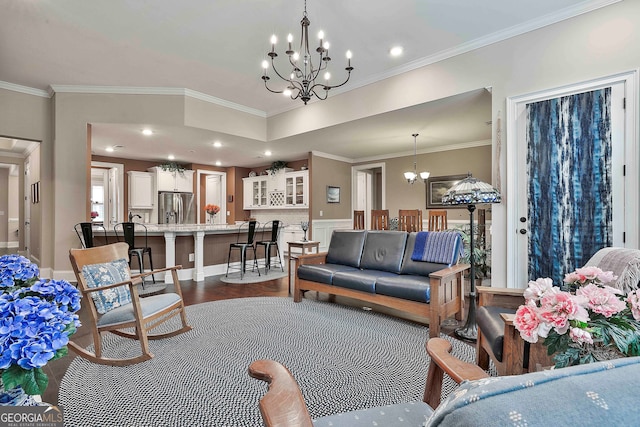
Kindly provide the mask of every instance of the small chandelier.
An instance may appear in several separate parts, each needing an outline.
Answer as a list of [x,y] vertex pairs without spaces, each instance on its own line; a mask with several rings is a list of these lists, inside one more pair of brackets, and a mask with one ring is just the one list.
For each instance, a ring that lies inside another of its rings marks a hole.
[[[288,50],[284,51],[288,57],[289,63],[292,68],[286,78],[276,69],[274,59],[278,56],[274,49],[278,38],[273,34],[271,38],[271,51],[267,54],[271,59],[271,67],[276,75],[288,84],[284,90],[273,90],[267,85],[270,78],[267,74],[269,67],[268,59],[261,62],[264,70],[263,79],[266,89],[274,93],[280,93],[294,100],[300,98],[305,104],[314,96],[321,100],[325,100],[330,89],[340,87],[347,83],[353,68],[350,63],[352,55],[351,51],[347,51],[347,65],[345,69],[348,73],[346,80],[340,84],[330,85],[329,81],[331,74],[326,70],[331,59],[329,55],[329,43],[323,40],[325,35],[321,30],[318,35],[320,40],[319,45],[315,50],[318,55],[318,63],[314,66],[309,45],[308,29],[310,22],[307,16],[306,4],[305,0],[304,13],[301,22],[301,37],[299,51],[292,50],[293,35],[289,34],[287,38],[288,42]],[[315,82],[321,71],[325,71],[324,76],[325,82]]]
[[[408,171],[404,173],[404,176],[407,180],[409,184],[413,184],[417,180],[418,176],[417,169],[417,136],[420,135],[416,133],[411,135],[414,137],[414,158],[413,171]],[[428,177],[429,179],[430,174],[429,172],[420,172],[419,176],[426,184]]]

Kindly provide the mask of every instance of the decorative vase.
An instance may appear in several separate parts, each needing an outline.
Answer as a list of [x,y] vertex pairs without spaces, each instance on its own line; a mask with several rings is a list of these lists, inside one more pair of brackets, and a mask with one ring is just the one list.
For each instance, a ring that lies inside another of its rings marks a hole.
[[215,220],[215,215],[217,214],[213,213],[208,213],[209,217],[209,222],[210,224],[214,224]]
[[301,229],[302,229],[304,233],[303,242],[307,242],[307,236],[306,234],[308,230],[309,226],[309,222],[307,221],[302,221],[301,224]]
[[0,379],[0,406],[39,406],[39,402],[32,396],[27,394],[23,391],[22,387],[19,386],[10,390],[5,390],[1,378]]

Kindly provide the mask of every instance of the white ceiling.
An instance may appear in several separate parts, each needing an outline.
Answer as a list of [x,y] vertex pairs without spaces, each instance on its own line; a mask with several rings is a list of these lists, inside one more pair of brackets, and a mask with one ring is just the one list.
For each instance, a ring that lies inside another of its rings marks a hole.
[[[269,38],[274,32],[282,41],[290,31],[298,39],[304,3],[300,0],[192,0],[185,2],[170,0],[139,1],[129,0],[0,0],[0,81],[45,91],[51,86],[109,86],[120,87],[185,88],[270,115],[293,108],[304,108],[301,101],[293,101],[266,91],[261,80],[261,63],[270,47]],[[352,65],[356,68],[345,91],[610,4],[618,0],[547,0],[525,1],[501,0],[397,0],[393,2],[382,0],[309,0],[307,5],[311,36],[322,28],[331,44],[332,74],[337,81],[344,73],[344,52],[349,48],[353,53]],[[418,150],[490,139],[490,94],[480,89],[433,105],[423,105],[308,134],[294,140],[254,141],[195,129],[175,128],[157,128],[154,137],[142,139],[139,133],[142,126],[94,125],[93,143],[96,154],[108,145],[123,145],[113,156],[149,159],[149,144],[153,141],[153,152],[163,157],[163,150],[174,151],[179,161],[212,164],[218,158],[225,165],[251,166],[268,163],[258,155],[271,145],[277,145],[277,152],[291,155],[316,150],[352,159],[357,159],[411,152],[413,147],[412,133],[419,131]],[[388,52],[393,45],[403,45],[404,54],[393,59]],[[216,151],[206,145],[218,139],[225,145]],[[456,111],[456,115],[435,113],[438,111]]]

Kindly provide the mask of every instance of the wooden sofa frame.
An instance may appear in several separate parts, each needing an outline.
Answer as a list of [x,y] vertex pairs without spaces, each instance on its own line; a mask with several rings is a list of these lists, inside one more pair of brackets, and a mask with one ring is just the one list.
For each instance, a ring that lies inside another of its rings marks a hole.
[[464,287],[463,272],[471,267],[467,264],[459,264],[433,272],[429,275],[430,279],[431,293],[430,304],[394,297],[366,292],[300,279],[297,274],[298,266],[306,264],[325,264],[327,252],[318,254],[306,254],[298,256],[294,261],[295,272],[293,297],[295,302],[301,302],[304,291],[315,291],[330,294],[333,301],[335,296],[342,296],[394,309],[415,315],[427,318],[429,322],[429,337],[438,337],[440,333],[440,325],[443,320],[454,315],[458,321],[462,320],[464,309]]

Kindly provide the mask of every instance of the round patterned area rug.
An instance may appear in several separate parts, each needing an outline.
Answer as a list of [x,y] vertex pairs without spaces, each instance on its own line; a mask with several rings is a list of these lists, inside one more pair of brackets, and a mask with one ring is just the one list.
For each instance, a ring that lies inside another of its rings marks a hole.
[[[136,365],[116,367],[93,364],[76,356],[60,384],[59,405],[64,406],[65,426],[262,426],[257,402],[266,392],[267,384],[249,377],[247,369],[252,361],[264,358],[273,359],[287,366],[299,383],[313,418],[344,411],[422,399],[429,359],[424,348],[428,333],[427,327],[371,311],[311,300],[294,303],[291,298],[257,297],[204,303],[187,307],[187,317],[194,330],[169,339],[149,341],[154,359]],[[104,338],[107,357],[130,357],[139,352],[139,343],[107,333]],[[474,349],[469,345],[443,335],[454,344],[454,354],[468,361],[474,359]],[[444,387],[450,391],[455,385],[449,381]]]

